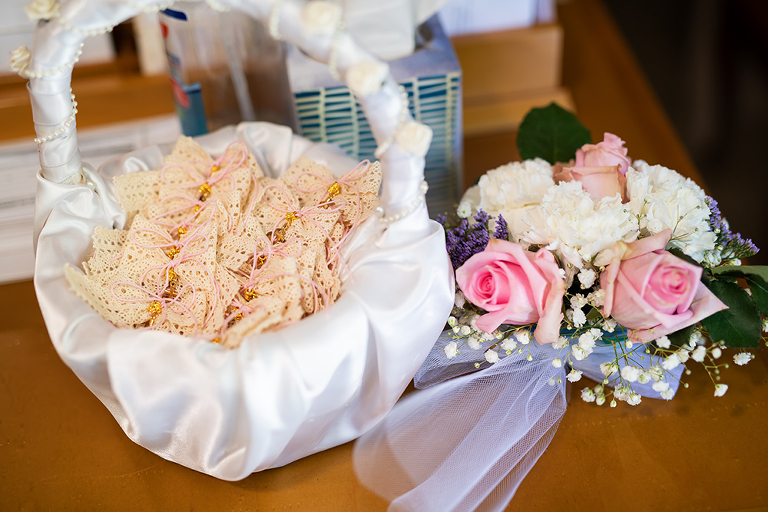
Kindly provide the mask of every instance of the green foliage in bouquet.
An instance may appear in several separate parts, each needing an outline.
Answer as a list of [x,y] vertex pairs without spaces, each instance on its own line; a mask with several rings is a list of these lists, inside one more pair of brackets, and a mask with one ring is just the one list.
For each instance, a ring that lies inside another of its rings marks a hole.
[[549,106],[541,108],[534,108],[525,117],[519,128],[517,140],[518,149],[522,159],[542,158],[551,164],[559,162],[567,162],[574,157],[577,149],[591,142],[590,133],[572,113],[552,102]]

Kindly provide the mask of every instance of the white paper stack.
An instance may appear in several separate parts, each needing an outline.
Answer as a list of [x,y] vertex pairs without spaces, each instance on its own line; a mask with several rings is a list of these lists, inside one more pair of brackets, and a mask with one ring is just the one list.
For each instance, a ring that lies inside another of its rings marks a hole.
[[[0,242],[0,283],[28,279],[32,277],[34,265],[32,235],[37,172],[39,168],[37,145],[29,140],[0,145]],[[181,133],[179,121],[175,114],[133,122],[102,126],[96,129],[78,130],[78,136],[83,163],[87,162],[95,168],[111,158],[150,145],[173,144]]]

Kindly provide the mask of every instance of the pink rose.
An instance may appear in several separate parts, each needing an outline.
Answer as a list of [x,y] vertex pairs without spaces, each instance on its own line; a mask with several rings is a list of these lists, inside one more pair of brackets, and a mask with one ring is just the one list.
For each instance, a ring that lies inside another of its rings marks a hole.
[[534,335],[539,343],[553,343],[558,339],[562,317],[562,302],[565,290],[565,282],[553,255],[544,248],[535,253],[526,251],[518,244],[503,240],[491,239],[484,251],[471,256],[456,272],[456,279],[467,300],[488,312],[477,320],[477,326],[486,332],[491,332],[504,323],[522,325],[538,322]]
[[594,201],[598,201],[604,197],[611,197],[620,194],[622,198],[622,202],[626,202],[626,178],[619,170],[619,165],[614,166],[590,167],[564,167],[561,172],[557,173],[553,177],[556,183],[564,182],[577,181],[581,182],[584,190],[592,197]]
[[624,141],[615,135],[608,133],[604,133],[604,141],[596,145],[586,144],[576,152],[576,158],[575,167],[592,167],[619,166],[619,170],[624,176],[631,165],[631,161],[627,156],[628,151],[624,146]]
[[715,313],[727,308],[700,280],[703,269],[687,262],[663,250],[671,236],[671,229],[628,244],[619,243],[612,260],[601,276],[601,288],[605,290],[604,316],[611,316],[619,323],[630,330],[629,340],[644,343],[694,324]]
[[584,189],[596,202],[605,197],[613,197],[617,192],[621,195],[623,203],[627,201],[626,194],[626,180],[625,175],[631,163],[627,156],[627,149],[623,147],[624,142],[616,136],[609,133],[604,133],[604,141],[596,145],[586,144],[577,150],[575,163],[570,163],[566,166],[555,166],[553,178],[557,183],[575,181],[581,182]]

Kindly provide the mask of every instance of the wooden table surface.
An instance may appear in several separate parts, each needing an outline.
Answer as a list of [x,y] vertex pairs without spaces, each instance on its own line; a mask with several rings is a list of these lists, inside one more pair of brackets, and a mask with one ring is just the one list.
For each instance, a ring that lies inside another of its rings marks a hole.
[[[30,281],[0,286],[0,310],[5,314],[0,329],[0,510],[234,510],[383,511],[387,504],[357,483],[351,464],[351,443],[305,458],[286,467],[255,474],[238,483],[223,482],[162,459],[128,440],[107,410],[59,359],[48,339]],[[601,408],[578,399],[579,382],[554,440],[519,489],[508,510],[589,511],[701,510],[732,511],[768,510],[768,403],[768,351],[762,349],[747,367],[726,369],[722,380],[731,387],[723,398],[714,398],[706,373],[696,370],[685,379],[692,385],[670,402],[647,399],[638,407]],[[559,7],[560,19],[565,31],[564,84],[571,88],[580,117],[596,136],[609,130],[624,137],[633,157],[664,164],[694,178],[700,178],[629,51],[598,0],[574,0]],[[471,182],[484,171],[516,157],[513,132],[466,140],[467,182]]]

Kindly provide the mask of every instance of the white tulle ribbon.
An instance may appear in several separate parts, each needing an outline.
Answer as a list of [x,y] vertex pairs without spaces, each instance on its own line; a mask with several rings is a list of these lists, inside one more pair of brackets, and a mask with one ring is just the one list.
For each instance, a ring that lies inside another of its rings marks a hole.
[[[406,397],[372,430],[358,440],[354,450],[354,465],[359,479],[365,486],[391,502],[389,511],[452,512],[480,510],[501,511],[509,503],[520,484],[551,441],[566,409],[569,394],[564,369],[554,367],[551,362],[558,352],[550,346],[529,345],[532,360],[528,361],[529,350],[503,357],[500,362],[477,372],[474,363],[484,361],[484,351],[466,349],[454,358],[447,360],[443,348],[451,340],[450,331],[445,331],[415,377],[416,387],[427,388]],[[614,354],[612,346],[596,349],[589,359],[579,362],[576,369],[602,382],[599,364]],[[659,396],[648,387],[649,395],[644,388],[635,391],[646,396]]]

